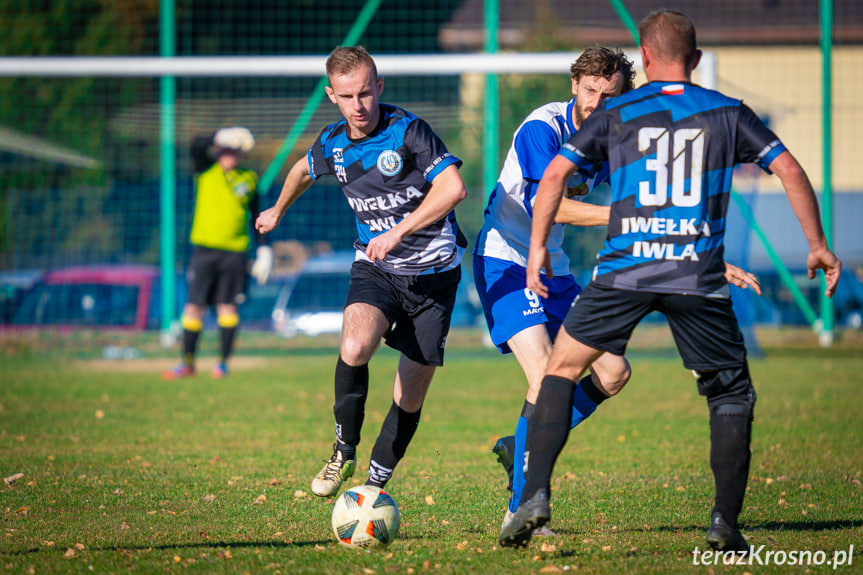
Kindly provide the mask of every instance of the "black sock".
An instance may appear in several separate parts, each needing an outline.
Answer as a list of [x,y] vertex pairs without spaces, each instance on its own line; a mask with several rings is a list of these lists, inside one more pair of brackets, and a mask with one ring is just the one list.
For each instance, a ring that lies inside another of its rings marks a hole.
[[371,454],[369,466],[369,479],[366,484],[383,487],[391,477],[394,469],[398,463],[404,456],[420,422],[421,410],[413,413],[406,412],[393,402],[383,424]]
[[731,527],[736,528],[738,517],[742,508],[747,482],[751,456],[750,446],[751,434],[751,418],[744,415],[713,415],[710,420],[711,432],[711,442],[710,463],[714,475],[716,492],[714,512],[720,512],[725,520]]
[[335,372],[335,401],[333,409],[336,423],[336,434],[340,444],[345,444],[354,449],[359,443],[361,430],[364,419],[364,409],[369,387],[369,375],[368,364],[353,367],[348,365],[339,357]]
[[545,376],[542,382],[535,409],[528,422],[525,456],[527,463],[526,483],[522,493],[521,501],[526,503],[540,488],[549,491],[550,479],[554,464],[568,437],[572,410],[572,404],[575,382],[556,376]]
[[598,388],[594,382],[591,374],[588,374],[579,381],[577,385],[580,385],[586,396],[598,405],[609,398],[603,391]]
[[193,366],[197,345],[201,331],[199,330],[193,331],[188,329],[184,329],[183,334],[183,360],[186,365]]
[[222,327],[219,328],[220,335],[221,353],[222,361],[227,361],[232,352],[233,346],[238,328],[237,326],[231,327]]

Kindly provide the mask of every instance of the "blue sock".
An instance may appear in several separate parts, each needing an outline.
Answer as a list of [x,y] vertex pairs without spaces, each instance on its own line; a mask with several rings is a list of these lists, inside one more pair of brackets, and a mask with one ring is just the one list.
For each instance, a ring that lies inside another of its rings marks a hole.
[[535,405],[525,401],[523,408],[516,427],[515,435],[515,439],[512,494],[509,503],[509,510],[513,512],[517,509],[521,499],[521,494],[525,483],[524,466],[524,456],[527,432],[528,419],[535,409]]
[[575,389],[573,397],[573,408],[570,429],[575,427],[590,416],[595,410],[599,404],[607,398],[602,392],[597,389],[593,382],[590,373],[579,381]]

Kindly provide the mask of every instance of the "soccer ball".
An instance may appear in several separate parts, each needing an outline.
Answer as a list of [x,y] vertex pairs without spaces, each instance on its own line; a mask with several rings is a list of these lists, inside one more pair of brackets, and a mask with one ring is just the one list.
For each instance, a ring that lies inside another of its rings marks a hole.
[[351,549],[364,549],[386,545],[395,539],[400,523],[400,512],[393,498],[385,491],[377,487],[366,485],[360,485],[347,490],[339,496],[335,503],[331,519],[333,531],[340,544]]

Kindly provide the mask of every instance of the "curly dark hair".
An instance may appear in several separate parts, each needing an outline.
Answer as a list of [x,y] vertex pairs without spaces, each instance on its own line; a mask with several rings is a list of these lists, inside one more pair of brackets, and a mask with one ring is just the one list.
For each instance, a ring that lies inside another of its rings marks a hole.
[[597,44],[584,50],[572,65],[570,70],[572,79],[578,80],[585,76],[596,76],[608,79],[612,77],[615,73],[620,72],[623,78],[623,93],[633,89],[634,85],[635,71],[633,62],[627,57],[620,47],[610,48]]

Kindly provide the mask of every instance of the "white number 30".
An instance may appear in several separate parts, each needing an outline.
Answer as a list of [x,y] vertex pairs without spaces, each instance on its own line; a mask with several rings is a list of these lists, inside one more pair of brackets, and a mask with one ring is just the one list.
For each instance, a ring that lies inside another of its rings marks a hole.
[[[655,157],[646,160],[646,169],[656,173],[653,189],[650,181],[640,181],[639,186],[639,203],[645,206],[663,206],[667,201],[669,178],[669,157],[671,157],[671,198],[673,206],[686,207],[696,206],[701,202],[704,147],[704,135],[702,130],[693,128],[681,129],[673,132],[673,140],[666,128],[647,127],[639,129],[638,142],[639,151],[643,153],[649,150],[653,141],[657,141]],[[689,174],[690,190],[686,190],[687,171]]]

